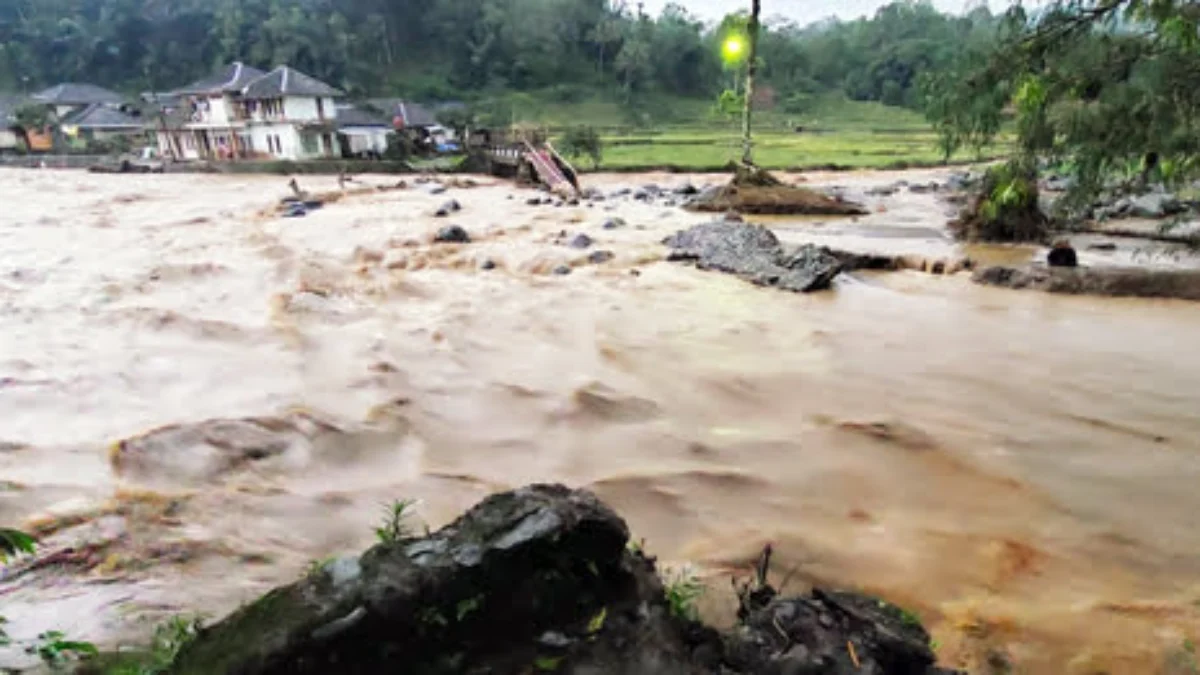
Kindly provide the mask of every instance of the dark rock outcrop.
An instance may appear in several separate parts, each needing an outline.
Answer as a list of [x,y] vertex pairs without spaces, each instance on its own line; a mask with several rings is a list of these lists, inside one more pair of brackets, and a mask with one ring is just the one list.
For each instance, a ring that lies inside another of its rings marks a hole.
[[928,633],[912,616],[885,602],[856,594],[815,589],[810,596],[773,600],[760,610],[750,612],[739,631],[726,641],[725,666],[733,672],[763,674],[834,674],[913,675],[943,672],[935,667]]
[[828,288],[835,276],[843,270],[842,262],[827,251],[812,245],[803,246],[793,251],[787,251],[770,230],[761,226],[727,220],[701,224],[668,237],[663,243],[672,249],[667,259],[673,261],[693,261],[701,269],[731,273],[758,285],[771,286],[798,292],[810,292]]
[[1052,293],[1117,297],[1143,297],[1172,298],[1200,301],[1200,270],[1176,270],[1108,267],[1088,268],[1053,268],[1037,266],[1028,268],[990,267],[977,271],[972,278],[977,283],[1009,288],[1039,290]]
[[334,672],[355,675],[403,673],[516,675],[534,672],[604,675],[782,674],[787,673],[931,675],[937,672],[927,633],[911,617],[882,602],[861,596],[818,590],[803,598],[776,599],[772,591],[752,595],[761,601],[743,614],[744,622],[728,635],[673,615],[652,560],[627,549],[628,530],[624,522],[590,493],[542,484],[490,497],[435,534],[380,544],[359,557],[334,560],[295,584],[277,589],[202,632],[180,654],[170,672],[176,675],[303,675]]

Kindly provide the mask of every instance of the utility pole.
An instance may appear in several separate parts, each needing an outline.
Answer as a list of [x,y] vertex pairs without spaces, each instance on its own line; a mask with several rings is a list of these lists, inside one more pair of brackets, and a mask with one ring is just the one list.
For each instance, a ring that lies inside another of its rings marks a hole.
[[753,164],[752,149],[752,111],[754,91],[754,84],[757,67],[757,49],[760,27],[761,0],[752,0],[752,8],[747,31],[748,50],[747,59],[747,70],[744,91],[745,96],[743,118],[743,152],[742,163],[748,166]]

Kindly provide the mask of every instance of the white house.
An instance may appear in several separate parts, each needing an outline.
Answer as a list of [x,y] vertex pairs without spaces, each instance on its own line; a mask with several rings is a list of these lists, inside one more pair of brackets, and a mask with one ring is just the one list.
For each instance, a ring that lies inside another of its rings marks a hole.
[[286,65],[266,73],[240,63],[234,63],[214,75],[176,91],[184,100],[179,109],[164,114],[154,127],[162,155],[182,159],[209,159],[266,158],[297,160],[341,156],[337,133],[335,100],[342,92]]

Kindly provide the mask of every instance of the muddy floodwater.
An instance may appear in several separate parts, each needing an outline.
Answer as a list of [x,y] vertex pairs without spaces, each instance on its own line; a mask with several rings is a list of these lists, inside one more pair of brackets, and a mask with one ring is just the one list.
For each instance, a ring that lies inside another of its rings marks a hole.
[[[434,195],[428,185],[350,196],[300,218],[281,218],[271,209],[288,191],[284,177],[138,176],[7,170],[0,176],[0,524],[28,527],[44,536],[39,558],[9,569],[0,581],[0,608],[17,638],[53,627],[109,647],[144,640],[155,624],[176,613],[222,614],[305,571],[311,561],[368,547],[386,501],[416,498],[418,520],[436,528],[491,492],[537,481],[592,489],[621,512],[645,547],[669,567],[693,566],[710,584],[703,610],[716,621],[730,620],[729,575],[743,573],[766,541],[775,545],[775,577],[793,589],[817,583],[862,589],[912,609],[931,627],[943,663],[988,673],[1008,663],[1019,673],[1189,673],[1187,646],[1200,637],[1200,303],[1056,296],[975,286],[967,274],[859,273],[839,278],[830,292],[797,296],[666,261],[662,237],[707,217],[622,197],[579,207],[526,204],[535,193],[486,178]],[[810,185],[839,186],[873,212],[859,219],[769,219],[780,238],[852,249],[1014,264],[1041,254],[1037,248],[961,248],[944,232],[949,208],[936,193],[865,194],[885,182],[935,180],[937,173],[809,175]],[[1117,251],[1080,251],[1082,264],[1193,265],[1187,254],[1121,241]],[[708,184],[717,176],[589,176],[584,183],[610,194],[622,186]],[[474,243],[433,245],[432,235],[447,223],[464,227]],[[336,190],[332,177],[301,177],[308,191]],[[446,219],[432,213],[449,198],[463,207]],[[589,249],[567,245],[581,231],[594,241]],[[397,178],[362,177],[367,185],[392,185]]]

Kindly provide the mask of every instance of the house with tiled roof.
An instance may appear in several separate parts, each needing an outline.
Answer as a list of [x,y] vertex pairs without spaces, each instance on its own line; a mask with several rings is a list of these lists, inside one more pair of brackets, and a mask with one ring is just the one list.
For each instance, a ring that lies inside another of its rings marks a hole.
[[265,72],[241,63],[232,63],[214,74],[172,92],[180,101],[178,109],[167,110],[152,122],[163,155],[180,159],[239,159],[252,158],[297,160],[341,156],[336,120],[337,116],[336,99],[343,94],[333,87],[286,65]]
[[142,120],[124,112],[120,109],[99,103],[94,103],[74,110],[59,120],[59,127],[68,137],[81,137],[86,140],[101,140],[121,136],[132,136],[141,135],[143,128]]
[[30,100],[51,107],[56,116],[61,119],[81,108],[96,105],[118,108],[125,103],[125,98],[120,94],[92,84],[74,83],[62,83],[30,95]]

